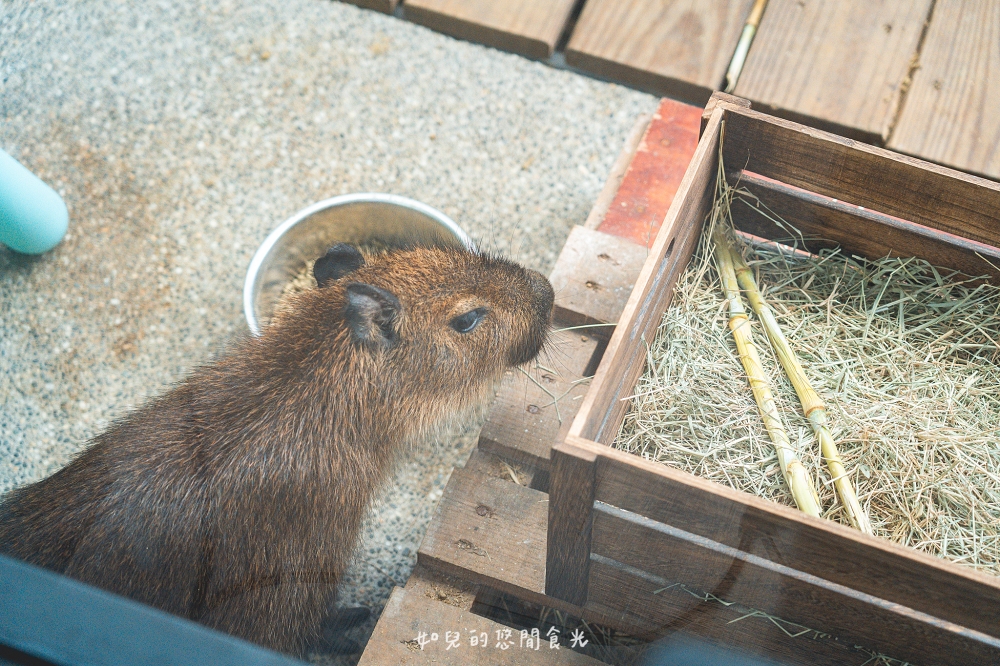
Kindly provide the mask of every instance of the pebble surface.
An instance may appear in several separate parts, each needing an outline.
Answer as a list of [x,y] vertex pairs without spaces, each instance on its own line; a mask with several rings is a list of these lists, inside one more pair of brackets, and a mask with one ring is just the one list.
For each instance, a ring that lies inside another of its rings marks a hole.
[[[438,208],[456,220],[481,245],[548,273],[572,225],[582,224],[637,114],[655,110],[656,98],[442,35],[398,19],[329,0],[260,0],[254,3],[161,1],[61,3],[51,0],[17,0],[0,3],[0,146],[61,193],[70,211],[70,233],[56,249],[40,257],[20,256],[0,245],[0,493],[55,472],[111,421],[177,381],[195,364],[206,362],[247,329],[241,310],[241,287],[252,253],[272,228],[299,209],[324,198],[349,192],[380,191],[409,196]],[[341,585],[341,603],[381,608],[394,584],[405,584],[424,530],[453,466],[464,462],[475,441],[475,423],[407,458],[366,524],[356,562]]]

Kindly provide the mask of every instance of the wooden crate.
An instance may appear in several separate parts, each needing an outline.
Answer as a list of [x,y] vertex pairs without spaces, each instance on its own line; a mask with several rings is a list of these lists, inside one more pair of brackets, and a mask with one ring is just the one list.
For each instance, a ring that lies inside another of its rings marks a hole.
[[[690,259],[713,196],[721,140],[729,182],[738,178],[778,214],[795,221],[806,237],[829,238],[850,253],[876,258],[887,255],[920,256],[936,264],[1000,280],[1000,188],[998,184],[756,112],[738,104],[713,100],[701,141],[565,441],[553,447],[550,466],[545,594],[621,624],[663,634],[703,624],[711,600],[720,600],[814,630],[799,638],[767,631],[738,635],[741,649],[793,663],[867,663],[854,646],[918,664],[1000,664],[1000,579],[907,548],[610,448],[628,408],[627,399],[644,369],[645,341],[651,340],[671,299],[673,286]],[[778,230],[734,210],[736,225],[761,237],[779,238]],[[701,633],[732,641],[717,624]]]

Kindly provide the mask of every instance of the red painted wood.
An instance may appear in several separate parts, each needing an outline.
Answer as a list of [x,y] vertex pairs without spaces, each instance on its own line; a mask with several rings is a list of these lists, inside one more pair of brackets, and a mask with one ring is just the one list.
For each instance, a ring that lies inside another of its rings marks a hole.
[[651,246],[697,146],[703,108],[667,99],[663,99],[633,157],[615,197],[598,229],[603,232],[629,239],[646,246]]

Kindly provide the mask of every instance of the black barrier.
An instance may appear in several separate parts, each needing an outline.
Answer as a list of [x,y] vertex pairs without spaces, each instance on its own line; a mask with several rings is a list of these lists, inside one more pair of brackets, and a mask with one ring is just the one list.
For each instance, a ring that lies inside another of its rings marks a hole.
[[293,666],[302,662],[139,603],[5,556],[0,556],[0,666],[7,664],[77,666],[193,665],[234,666]]

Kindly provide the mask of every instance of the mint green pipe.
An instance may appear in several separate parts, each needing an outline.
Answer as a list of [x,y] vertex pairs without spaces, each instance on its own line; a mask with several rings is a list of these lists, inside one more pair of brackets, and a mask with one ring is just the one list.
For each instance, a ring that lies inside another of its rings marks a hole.
[[0,149],[0,242],[17,252],[27,254],[41,254],[55,247],[65,235],[68,224],[68,209],[59,194],[4,151]]

